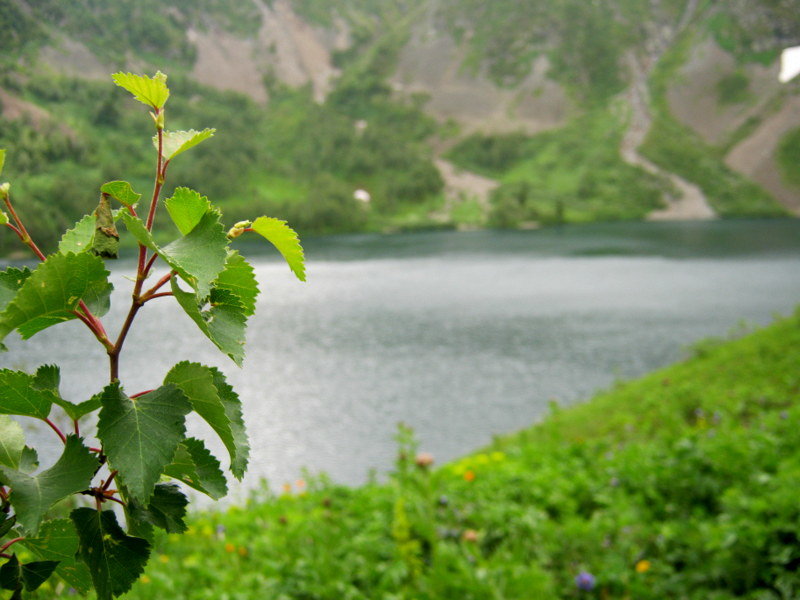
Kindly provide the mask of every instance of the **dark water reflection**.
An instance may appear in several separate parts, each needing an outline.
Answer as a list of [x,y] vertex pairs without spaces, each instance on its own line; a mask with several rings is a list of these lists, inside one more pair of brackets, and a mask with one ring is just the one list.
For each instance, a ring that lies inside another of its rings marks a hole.
[[[541,416],[552,398],[565,404],[585,397],[619,379],[632,377],[682,358],[684,346],[701,337],[724,334],[742,320],[767,324],[775,313],[789,313],[800,299],[800,224],[794,220],[720,223],[599,225],[532,232],[427,233],[390,236],[348,236],[308,241],[309,283],[297,284],[283,265],[271,259],[255,259],[263,292],[249,332],[248,356],[242,371],[225,361],[168,299],[149,304],[131,337],[121,372],[129,393],[154,387],[173,363],[185,358],[223,367],[244,400],[253,449],[253,463],[241,491],[265,476],[275,483],[296,479],[302,466],[327,471],[336,481],[361,482],[370,468],[385,469],[391,462],[395,424],[401,420],[415,427],[424,447],[444,461],[488,442],[492,435],[520,428]],[[43,361],[62,364],[65,392],[77,399],[101,389],[105,375],[104,354],[97,348],[87,358],[99,375],[87,374],[76,343],[90,340],[88,334],[74,324],[45,331],[26,344],[11,339],[12,352],[0,356],[0,365],[33,369]],[[112,277],[122,300],[129,291],[124,262]],[[193,433],[211,436],[201,423],[192,423]],[[109,318],[119,324],[123,306]]]

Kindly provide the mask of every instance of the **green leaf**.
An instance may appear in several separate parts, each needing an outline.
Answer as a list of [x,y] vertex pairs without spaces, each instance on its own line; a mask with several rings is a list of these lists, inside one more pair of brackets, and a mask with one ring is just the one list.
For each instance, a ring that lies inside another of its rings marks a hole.
[[185,187],[179,187],[174,190],[173,195],[165,201],[165,205],[171,218],[180,231],[182,235],[187,235],[197,226],[204,215],[211,210],[211,205],[207,198],[195,191]]
[[0,588],[8,590],[19,590],[22,586],[22,576],[20,564],[16,554],[13,554],[0,568]]
[[233,433],[236,450],[236,458],[231,461],[231,471],[238,480],[242,480],[248,464],[250,449],[242,412],[241,402],[237,394],[227,382],[225,376],[217,368],[212,368],[215,384],[226,411],[227,416],[231,423],[231,429]]
[[304,258],[304,253],[296,232],[287,225],[285,221],[269,217],[261,216],[252,223],[251,228],[274,245],[282,255],[297,278],[302,281],[306,281]]
[[42,523],[38,535],[34,537],[26,537],[21,543],[37,558],[50,561],[57,561],[56,574],[81,594],[86,594],[91,587],[91,577],[87,566],[83,563],[76,560],[76,555],[79,545],[78,535],[73,522],[68,519],[54,519]]
[[102,407],[101,397],[102,399],[102,393],[98,393],[87,400],[77,404],[61,398],[56,402],[68,415],[71,419],[76,420]]
[[59,387],[60,385],[60,368],[56,365],[42,365],[37,370],[33,379],[33,386],[39,390],[47,390],[51,391],[57,395],[60,395]]
[[113,468],[117,469],[120,477],[129,490],[131,497],[146,504],[153,493],[154,487],[165,466],[171,462],[178,445],[185,438],[185,416],[191,411],[191,406],[180,389],[173,385],[166,385],[135,399],[129,398],[120,388],[118,382],[105,387],[102,396],[102,408],[99,415],[97,434]]
[[16,517],[13,515],[9,517],[9,516],[4,513],[0,512],[0,516],[2,519],[0,522],[0,538],[4,537],[12,528],[16,522]]
[[101,257],[115,259],[118,257],[119,238],[111,208],[107,195],[102,193],[97,207],[93,214],[96,218],[96,227],[91,250],[93,254]]
[[169,91],[166,84],[167,76],[159,71],[152,78],[145,76],[119,72],[112,75],[114,83],[131,93],[136,100],[154,108],[162,108],[169,97]]
[[38,469],[39,465],[38,455],[37,451],[33,448],[26,446],[22,452],[18,470],[24,473],[31,473]]
[[[202,131],[191,130],[185,131],[164,131],[162,135],[162,155],[165,160],[169,161],[179,154],[189,149],[207,139],[213,136],[216,130],[207,128]],[[158,150],[158,136],[153,136],[153,144]]]
[[252,266],[236,251],[230,251],[224,269],[214,283],[214,287],[221,290],[226,290],[234,294],[242,305],[246,316],[251,316],[255,311],[255,302],[259,292],[257,281]]
[[218,460],[208,451],[202,441],[194,438],[188,438],[179,445],[171,464],[164,469],[164,474],[179,480],[185,484],[217,500],[227,495],[227,484]]
[[57,397],[51,390],[35,388],[35,377],[27,373],[3,369],[0,373],[0,414],[10,414],[45,419],[49,415],[52,405],[56,401]]
[[52,574],[58,565],[57,561],[39,561],[35,562],[26,563],[22,565],[22,578],[26,591],[33,591],[39,588]]
[[52,391],[55,397],[51,400],[63,409],[72,420],[76,420],[97,409],[101,406],[100,398],[99,394],[84,402],[76,404],[62,398],[59,390],[60,380],[60,370],[58,366],[54,365],[42,365],[37,371],[34,377],[33,388],[40,390]]
[[165,262],[204,297],[208,295],[210,285],[224,268],[227,255],[227,246],[228,240],[223,227],[219,220],[219,212],[211,209],[200,220],[191,232],[162,248],[157,245],[141,220],[130,215],[123,213],[123,220],[128,230],[140,243],[158,253]]
[[137,519],[164,530],[169,533],[184,533],[187,528],[184,521],[188,500],[175,484],[157,484],[150,502],[146,507],[133,500],[129,504],[129,511]]
[[52,255],[43,262],[25,279],[14,298],[0,315],[0,341],[16,328],[25,340],[47,327],[76,318],[72,313],[82,299],[100,317],[108,311],[109,297],[113,287],[107,280],[109,274],[100,258],[86,253],[78,254],[69,253],[65,255],[58,254]]
[[0,174],[2,174],[3,169],[4,165],[6,150],[4,149],[0,149]]
[[182,291],[174,277],[171,281],[172,291],[176,299],[187,314],[198,326],[203,333],[223,352],[229,356],[240,367],[244,357],[244,345],[247,316],[246,309],[238,297],[226,290],[212,290],[211,296],[207,300],[198,294]]
[[25,281],[33,272],[26,267],[22,269],[13,268],[9,268],[4,271],[0,272],[0,311],[3,311],[16,295],[18,291],[22,286]]
[[59,253],[64,254],[69,252],[76,253],[84,252],[92,247],[92,241],[94,240],[96,223],[96,216],[93,214],[84,216],[81,220],[76,223],[75,227],[66,231],[60,241],[58,247]]
[[234,472],[238,479],[242,477],[247,462],[246,434],[243,441],[244,449],[241,440],[236,440],[233,421],[241,422],[241,405],[237,395],[230,396],[224,377],[217,369],[190,362],[181,362],[173,367],[166,377],[164,382],[176,384],[184,393],[194,409],[212,428],[219,436],[228,450],[232,465],[243,465]]
[[18,469],[25,445],[25,440],[23,431],[20,425],[5,414],[0,414],[0,464],[14,469]]
[[128,591],[142,573],[150,554],[150,545],[146,540],[126,535],[117,522],[115,512],[108,510],[102,512],[89,508],[79,508],[72,511],[70,516],[77,529],[79,540],[79,556],[88,566],[97,595],[97,600],[109,600]]
[[68,435],[62,456],[50,469],[34,476],[0,466],[0,476],[4,482],[12,488],[10,499],[15,511],[19,524],[32,535],[36,534],[41,520],[53,504],[66,497],[86,489],[90,483],[99,465],[97,458],[86,448],[78,436]]
[[106,183],[101,186],[100,190],[102,193],[107,194],[126,206],[135,206],[141,197],[141,194],[135,192],[132,187],[131,184],[125,181],[112,181]]

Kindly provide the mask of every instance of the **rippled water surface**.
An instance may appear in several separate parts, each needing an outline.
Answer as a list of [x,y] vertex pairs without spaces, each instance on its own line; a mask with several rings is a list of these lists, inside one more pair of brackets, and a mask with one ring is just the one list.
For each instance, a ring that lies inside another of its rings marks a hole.
[[[401,420],[415,427],[424,447],[442,461],[481,446],[494,435],[522,427],[543,415],[551,398],[566,404],[583,398],[621,378],[630,378],[682,358],[686,345],[708,335],[724,335],[742,321],[768,323],[776,313],[788,314],[800,300],[800,223],[788,221],[601,225],[527,232],[430,233],[387,236],[344,236],[307,242],[309,282],[299,284],[280,262],[252,255],[262,287],[258,311],[249,328],[247,358],[242,370],[225,360],[169,298],[148,303],[128,341],[121,374],[129,393],[155,387],[174,361],[188,359],[222,367],[242,397],[252,445],[252,465],[239,494],[266,476],[274,485],[298,477],[302,467],[329,473],[336,480],[353,484],[364,480],[370,468],[385,470],[391,462],[395,424]],[[0,366],[33,369],[45,361],[62,365],[64,394],[77,401],[103,387],[106,365],[100,347],[82,355],[91,336],[75,322],[42,332],[28,342],[10,339],[11,352],[0,356]],[[116,310],[107,318],[114,332],[123,318],[133,264],[122,261],[114,272]],[[192,433],[213,437],[202,423],[193,422]],[[34,435],[49,440],[52,432],[39,429]]]

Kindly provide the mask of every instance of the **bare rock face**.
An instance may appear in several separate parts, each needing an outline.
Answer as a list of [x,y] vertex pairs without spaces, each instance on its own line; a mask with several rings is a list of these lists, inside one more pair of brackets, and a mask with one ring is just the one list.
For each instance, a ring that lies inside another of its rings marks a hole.
[[242,39],[237,36],[220,30],[200,31],[190,29],[187,33],[189,41],[193,43],[197,50],[197,56],[191,75],[199,82],[218,89],[236,91],[247,95],[259,102],[267,101],[267,93],[264,84],[264,75],[255,59],[257,46],[254,40]]
[[400,52],[397,69],[391,81],[394,88],[400,95],[422,94],[428,98],[423,109],[441,121],[452,119],[462,125],[465,133],[477,131],[496,133],[522,130],[531,134],[562,126],[575,110],[562,86],[548,77],[549,62],[543,54],[533,62],[529,75],[522,83],[512,88],[499,87],[482,72],[471,72],[464,67],[465,51],[447,32],[437,28],[431,16],[413,27],[411,38]]
[[112,66],[104,64],[83,44],[64,35],[53,38],[53,43],[43,48],[38,56],[42,62],[55,71],[70,76],[91,79],[105,80],[113,70]]
[[[794,214],[800,214],[800,189],[789,186],[783,180],[774,153],[784,133],[800,126],[800,96],[785,97],[788,88],[778,80],[779,60],[767,66],[756,63],[737,63],[736,59],[721,48],[709,36],[693,47],[689,57],[668,89],[667,97],[671,111],[677,119],[695,131],[710,145],[726,147],[735,140],[725,159],[726,164],[762,186]],[[738,77],[746,86],[739,99],[725,98],[722,82],[729,77]]]
[[[766,66],[755,63],[738,66],[735,58],[718,46],[713,39],[707,38],[694,47],[685,65],[680,69],[678,76],[668,90],[668,99],[671,111],[679,120],[696,131],[710,144],[724,144],[729,136],[750,119],[759,116],[776,95],[782,91],[782,85],[778,80],[778,63]],[[721,96],[720,83],[725,77],[737,76],[746,78],[748,87],[742,101],[728,101]]]
[[789,186],[784,182],[775,159],[775,152],[782,135],[787,131],[800,126],[800,95],[789,99],[778,112],[767,117],[753,133],[733,148],[726,158],[727,165],[742,173],[760,184],[796,215],[800,216],[800,190]]
[[214,27],[207,31],[189,30],[188,35],[197,50],[197,58],[191,75],[202,83],[218,88],[243,93],[260,102],[267,101],[266,77],[272,77],[293,88],[311,83],[315,99],[322,101],[330,90],[332,79],[339,74],[331,59],[331,50],[346,47],[348,40],[345,26],[341,23],[332,31],[315,27],[303,21],[294,13],[286,0],[276,0],[270,7],[262,1],[256,0],[262,19],[261,29],[255,38],[245,38]]

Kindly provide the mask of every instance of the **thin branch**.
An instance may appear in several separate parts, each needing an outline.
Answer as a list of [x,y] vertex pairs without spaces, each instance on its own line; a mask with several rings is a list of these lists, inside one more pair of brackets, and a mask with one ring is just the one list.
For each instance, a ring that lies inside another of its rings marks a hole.
[[152,300],[156,298],[173,296],[175,295],[171,292],[161,292],[163,293],[159,293],[151,295],[147,297],[142,301],[145,302]]
[[146,390],[135,394],[130,396],[128,397],[132,399],[138,398],[146,394],[150,393],[154,391],[153,389],[149,389],[151,390]]
[[66,444],[66,437],[62,431],[48,418],[44,418],[43,421],[47,423],[55,432],[59,437],[61,439],[62,443]]
[[6,550],[11,546],[16,543],[25,539],[25,537],[18,537],[9,541],[2,546],[0,546],[0,552],[4,552]]
[[109,478],[103,485],[101,489],[104,492],[108,491],[108,489],[118,473],[118,471],[117,470],[113,470],[110,474]]
[[[30,236],[21,219],[16,212],[10,199],[10,195],[7,194],[4,198],[4,202],[16,224],[16,228],[8,222],[6,225],[16,232],[22,242],[27,245],[42,262],[46,261],[46,257],[42,252]],[[108,349],[111,345],[101,321],[95,317],[83,300],[80,300],[79,305],[85,317],[84,319],[77,311],[72,311],[92,332],[98,340],[102,344]]]
[[[159,126],[157,129],[158,151],[157,161],[156,178],[154,186],[154,191],[148,213],[146,225],[147,230],[151,231],[155,215],[158,198],[164,182],[165,172],[165,165],[163,163],[163,128]],[[155,112],[157,118],[160,114],[162,109],[156,108]]]
[[142,295],[140,299],[143,303],[155,296],[157,291],[167,283],[176,273],[175,271],[171,271],[171,272],[162,277],[155,285]]
[[24,239],[22,234],[19,229],[9,222],[8,222],[4,224],[11,229],[18,235],[20,239],[24,242]]
[[6,194],[4,197],[4,202],[11,215],[15,222],[20,234],[20,238],[22,242],[29,246],[29,247],[37,256],[41,261],[45,261],[45,256],[31,238],[27,230],[15,210],[10,199],[10,194]]

